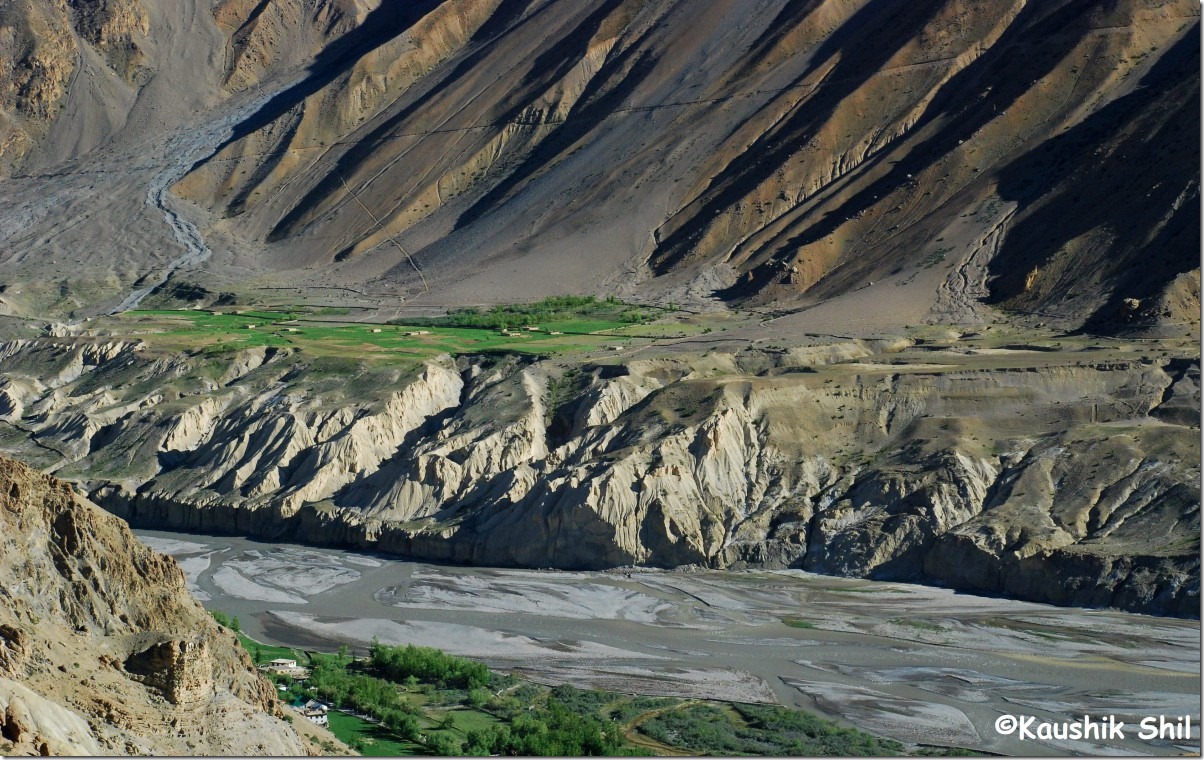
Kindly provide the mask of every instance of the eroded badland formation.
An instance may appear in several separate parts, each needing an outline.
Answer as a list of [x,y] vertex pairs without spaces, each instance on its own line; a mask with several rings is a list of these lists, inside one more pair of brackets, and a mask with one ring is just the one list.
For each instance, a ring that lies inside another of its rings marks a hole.
[[[1200,8],[1195,2],[783,0],[443,0],[13,1],[0,9],[0,448],[65,480],[132,524],[350,545],[464,563],[597,569],[628,564],[799,567],[825,573],[916,580],[1040,601],[1192,617],[1199,615],[1199,158]],[[49,610],[6,607],[14,632],[35,613],[63,625],[50,661],[34,666],[12,638],[3,666],[95,683],[95,700],[145,646],[207,648],[196,684],[241,683],[231,648],[183,595],[178,573],[145,555],[173,593],[141,621],[119,620],[99,593],[119,581],[61,543],[111,539],[138,554],[117,522],[76,504],[65,490],[12,464],[9,518],[47,524],[45,574],[65,590]],[[491,352],[386,325],[467,306],[529,301],[573,292],[647,305],[653,324]],[[143,747],[133,725],[162,718],[148,713],[109,730],[59,721],[102,749]],[[112,649],[113,669],[56,671],[88,635]],[[249,681],[228,705],[198,708],[181,725],[200,725],[220,710],[272,709]],[[189,307],[252,317],[207,331],[165,312]],[[302,746],[282,725],[256,737],[278,749]],[[174,638],[194,624],[206,632],[201,643]],[[81,564],[78,579],[48,558]]]

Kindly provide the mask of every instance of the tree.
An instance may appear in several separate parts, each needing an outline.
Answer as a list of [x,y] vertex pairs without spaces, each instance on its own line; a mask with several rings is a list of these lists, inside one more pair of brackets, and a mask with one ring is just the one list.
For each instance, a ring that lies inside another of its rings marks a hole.
[[410,675],[427,683],[442,683],[459,688],[470,689],[483,687],[488,684],[492,675],[487,666],[431,648],[408,645],[404,647],[387,646],[376,641],[370,649],[370,664],[379,674],[393,681],[402,681]]
[[483,729],[472,730],[467,733],[467,739],[462,746],[462,751],[465,756],[486,756],[500,753],[509,745],[510,737],[508,729],[502,725]]
[[480,688],[476,688],[468,691],[464,701],[467,706],[478,709],[482,707],[488,702],[490,695],[486,690]]
[[428,736],[424,744],[425,749],[432,755],[441,756],[458,756],[461,751],[460,743],[445,734],[434,734]]
[[348,659],[349,648],[345,643],[339,647],[338,652],[338,656],[340,661]]
[[233,616],[230,621],[229,626],[235,633],[240,632],[240,624],[238,616]]
[[256,665],[262,664],[263,654],[262,647],[257,643],[253,646],[254,661]]
[[385,727],[404,739],[412,740],[417,738],[419,731],[419,724],[415,716],[399,711],[389,711],[384,717],[382,721]]

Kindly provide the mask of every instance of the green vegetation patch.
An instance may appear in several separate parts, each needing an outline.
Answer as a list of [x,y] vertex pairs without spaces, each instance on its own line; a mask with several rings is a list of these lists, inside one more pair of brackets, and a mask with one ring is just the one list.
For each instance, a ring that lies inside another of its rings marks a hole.
[[420,682],[432,682],[469,689],[475,689],[488,685],[493,676],[487,666],[467,659],[446,654],[436,649],[409,645],[402,647],[393,647],[374,642],[371,649],[370,660],[372,668],[386,678],[395,681],[401,681],[412,676]]
[[462,748],[465,755],[556,756],[614,756],[643,754],[628,745],[618,724],[587,713],[578,712],[550,694],[539,709],[520,714],[508,724],[469,732]]
[[237,633],[241,630],[240,622],[237,616],[231,617],[222,611],[214,610],[211,615],[218,624],[224,627],[228,628]]
[[637,730],[656,741],[705,754],[790,756],[873,756],[902,754],[903,746],[897,742],[881,739],[855,729],[846,728],[808,713],[775,706],[747,705],[736,704],[731,712],[709,704],[692,704],[679,709],[662,712],[640,723]]
[[274,659],[293,659],[304,662],[304,657],[299,657],[297,651],[290,648],[265,644],[253,640],[239,632],[239,640],[245,650],[250,653],[255,664],[259,665],[267,663]]
[[450,723],[454,726],[454,730],[467,734],[467,732],[485,730],[500,724],[499,718],[481,710],[466,708],[458,708],[447,712],[445,715],[450,717]]
[[810,630],[816,628],[815,624],[805,619],[794,617],[782,617],[782,622],[786,625],[793,628]]
[[[549,688],[492,672],[483,664],[428,648],[387,646],[374,641],[368,658],[355,660],[344,646],[338,654],[305,653],[310,675],[304,683],[271,673],[269,679],[285,687],[280,699],[297,706],[314,697],[337,707],[329,715],[331,732],[365,756],[414,755],[602,756],[646,755],[653,751],[729,755],[901,755],[902,745],[833,723],[806,712],[774,706],[727,704],[663,697],[645,697],[598,690],[584,690],[565,685]],[[243,646],[263,657],[292,656],[293,649],[269,646],[240,635]]]
[[627,724],[642,716],[676,706],[681,703],[681,699],[666,697],[650,697],[638,696],[633,698],[622,699],[610,707],[608,711],[610,717],[617,722]]
[[340,740],[364,756],[407,756],[423,754],[422,746],[414,742],[400,740],[385,728],[357,717],[333,710],[328,716],[330,731]]
[[500,306],[485,313],[470,309],[443,317],[409,319],[403,324],[339,323],[296,311],[249,310],[236,312],[217,310],[136,310],[114,317],[113,335],[138,337],[161,349],[201,351],[216,358],[255,347],[294,347],[313,357],[355,356],[359,359],[408,364],[441,354],[510,353],[545,355],[630,344],[634,337],[611,332],[656,318],[658,312],[613,301],[596,301],[591,298],[561,297],[530,305]]
[[615,298],[599,300],[592,296],[554,296],[535,303],[500,305],[484,311],[474,308],[457,309],[442,317],[406,320],[407,324],[446,327],[471,327],[497,330],[533,326],[570,333],[589,333],[653,321],[660,316],[662,310],[627,304]]
[[944,261],[947,254],[954,250],[950,247],[945,247],[929,253],[921,263],[924,268],[931,268],[937,264]]

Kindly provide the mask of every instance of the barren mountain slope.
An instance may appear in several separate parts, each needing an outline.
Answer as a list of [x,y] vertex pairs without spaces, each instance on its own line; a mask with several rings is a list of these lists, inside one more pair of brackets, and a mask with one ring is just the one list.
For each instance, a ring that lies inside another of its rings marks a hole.
[[[127,297],[172,278],[255,296],[265,288],[298,288],[302,298],[346,286],[377,302],[440,305],[518,300],[565,292],[627,293],[683,302],[806,305],[834,301],[846,318],[862,313],[859,292],[872,287],[878,303],[911,303],[927,321],[973,323],[994,318],[988,305],[1069,327],[1198,323],[1198,304],[1183,304],[1184,280],[1198,282],[1199,5],[1185,0],[1083,0],[895,3],[888,0],[400,0],[122,1],[85,14],[63,4],[20,1],[5,5],[0,64],[13,73],[0,97],[7,165],[20,164],[0,192],[0,308],[16,314],[89,314],[138,303]],[[170,185],[195,208],[163,195]]]
[[[69,3],[65,0],[13,0],[0,6],[0,91],[0,171],[8,170],[25,157],[46,134],[62,111],[67,94],[79,81],[79,69],[95,63],[106,74],[127,85],[136,85],[143,74],[144,57],[140,45],[145,42],[149,27],[146,12],[139,0],[112,0],[102,3]],[[101,111],[108,110],[108,104],[101,104]],[[83,79],[94,76],[90,70]]]
[[[364,19],[354,2],[331,0],[269,4],[226,0],[214,6],[193,0],[146,4],[139,0],[72,1],[66,0],[13,0],[0,8],[0,70],[12,75],[0,79],[1,170],[17,174],[61,165],[105,147],[144,139],[158,127],[173,127],[206,117],[196,109],[210,108],[229,95],[259,83],[262,78],[297,66],[321,50],[328,40],[353,28]],[[279,33],[283,26],[294,27],[290,34]]]
[[290,727],[270,685],[257,672],[230,632],[220,628],[186,591],[183,574],[175,562],[140,545],[123,522],[75,496],[70,486],[8,459],[0,459],[0,576],[3,588],[0,619],[0,747],[7,754],[184,754],[301,755],[320,751],[318,741],[332,737],[313,726]]
[[[724,297],[779,303],[833,297],[882,278],[938,265],[953,281],[968,263],[982,272],[986,300],[1014,310],[1109,323],[1128,299],[1155,299],[1173,277],[1198,266],[1198,8],[1194,3],[1002,2],[696,2],[472,0],[440,4],[345,56],[314,62],[304,83],[279,95],[237,130],[235,139],[176,188],[184,195],[221,212],[229,229],[270,269],[316,268],[350,282],[403,283],[407,293],[438,302],[517,299],[552,290],[622,290],[651,275],[650,291],[668,291],[695,277]],[[971,225],[949,226],[987,204]],[[426,272],[424,284],[402,246]]]
[[[129,307],[180,267],[195,267],[210,257],[203,235],[189,221],[197,209],[183,210],[167,189],[199,159],[212,150],[269,95],[261,79],[290,81],[292,68],[323,50],[328,41],[359,25],[367,12],[362,3],[309,0],[277,4],[183,0],[68,3],[18,1],[0,6],[0,146],[0,174],[6,175],[0,186],[0,312],[36,316],[97,313]],[[130,25],[124,37],[115,28],[122,19]]]
[[215,21],[227,38],[222,69],[224,83],[228,89],[235,91],[258,85],[275,73],[305,64],[331,40],[340,38],[365,23],[369,12],[361,0],[219,0],[212,7]]

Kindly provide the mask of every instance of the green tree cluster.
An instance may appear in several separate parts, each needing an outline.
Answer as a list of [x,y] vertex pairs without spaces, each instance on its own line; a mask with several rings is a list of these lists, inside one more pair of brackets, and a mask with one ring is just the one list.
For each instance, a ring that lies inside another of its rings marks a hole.
[[210,613],[215,621],[220,625],[236,632],[241,630],[240,622],[237,616],[232,617],[221,611],[215,610]]
[[575,296],[568,295],[550,297],[535,303],[498,305],[484,311],[472,307],[454,310],[442,317],[426,319],[407,319],[406,324],[452,327],[465,327],[503,329],[532,323],[570,321],[588,317],[606,317],[627,323],[638,323],[656,318],[656,311],[628,305],[612,297],[600,302],[595,296]]
[[495,726],[485,729],[468,732],[467,739],[460,748],[464,755],[481,756],[489,755],[532,756],[613,756],[630,754],[618,725],[593,716],[576,713],[554,697],[549,697],[543,709],[517,716],[509,726]]
[[403,647],[389,646],[373,641],[370,651],[370,665],[373,670],[392,681],[401,682],[412,676],[420,681],[471,690],[486,687],[490,682],[492,675],[487,666],[467,659],[450,655],[436,649],[409,645]]
[[318,697],[340,707],[346,707],[371,716],[380,721],[384,726],[404,739],[417,739],[419,732],[419,723],[416,715],[417,709],[401,697],[396,685],[386,680],[363,673],[349,672],[341,662],[325,659],[320,659],[313,662],[307,684],[314,689]]
[[857,730],[843,727],[808,713],[776,706],[733,704],[739,719],[712,705],[689,705],[681,709],[667,711],[641,722],[639,731],[656,740],[702,753],[716,755],[835,756],[900,755],[904,747],[896,742],[881,739]]

